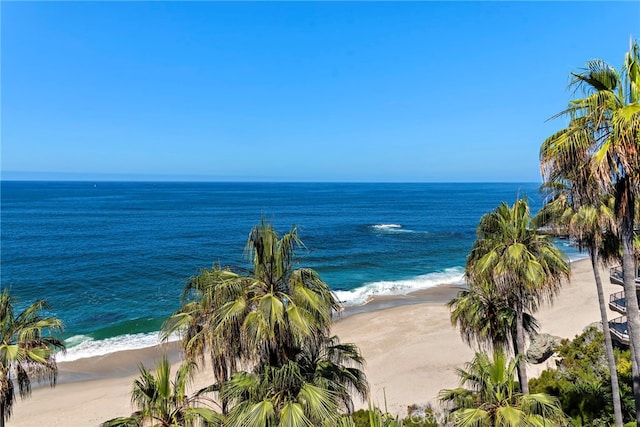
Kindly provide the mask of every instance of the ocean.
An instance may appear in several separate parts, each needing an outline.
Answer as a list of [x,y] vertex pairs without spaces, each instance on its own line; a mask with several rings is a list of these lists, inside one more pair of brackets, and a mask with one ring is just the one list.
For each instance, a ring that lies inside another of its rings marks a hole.
[[[250,229],[265,217],[281,234],[295,225],[307,249],[298,252],[300,266],[314,268],[346,306],[363,305],[374,295],[402,294],[447,283],[462,283],[464,261],[474,241],[478,219],[503,201],[510,203],[526,194],[534,213],[542,206],[537,183],[417,183],[413,184],[375,183],[188,183],[138,182],[59,182],[3,181],[1,185],[0,262],[0,285],[17,298],[19,309],[39,298],[49,301],[51,314],[63,319],[68,353],[57,358],[59,362],[158,344],[158,331],[166,318],[181,305],[180,294],[189,277],[215,264],[249,267],[243,250]],[[583,256],[565,241],[557,241],[573,260]]]

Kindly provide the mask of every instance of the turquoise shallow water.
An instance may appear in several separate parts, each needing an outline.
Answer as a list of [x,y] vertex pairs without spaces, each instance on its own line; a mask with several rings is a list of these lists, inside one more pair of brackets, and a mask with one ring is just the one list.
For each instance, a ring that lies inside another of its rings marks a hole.
[[[38,298],[49,300],[54,314],[64,320],[69,351],[65,360],[157,344],[157,330],[168,315],[179,306],[181,290],[189,276],[215,263],[247,266],[242,252],[249,231],[264,215],[282,233],[295,224],[309,251],[299,253],[302,265],[314,268],[346,304],[361,304],[372,295],[402,293],[461,280],[465,258],[475,238],[475,228],[481,215],[504,201],[511,203],[520,195],[527,194],[534,212],[542,205],[534,183],[468,184],[201,183],[81,182],[6,182],[1,183],[1,282],[24,304]],[[581,256],[564,242],[558,242],[573,258]]]

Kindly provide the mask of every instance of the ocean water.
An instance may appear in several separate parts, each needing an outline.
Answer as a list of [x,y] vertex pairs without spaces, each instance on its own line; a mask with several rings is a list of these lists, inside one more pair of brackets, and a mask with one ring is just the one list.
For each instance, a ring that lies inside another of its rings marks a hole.
[[[296,225],[307,249],[299,252],[299,265],[316,269],[346,306],[363,304],[375,294],[401,294],[446,283],[462,283],[464,261],[473,243],[478,219],[503,201],[511,203],[526,193],[534,212],[542,206],[537,183],[446,184],[228,183],[90,182],[23,182],[5,181],[1,183],[1,217],[0,284],[26,305],[36,299],[46,299],[52,307],[51,313],[65,321],[65,338],[69,351],[58,360],[69,360],[157,344],[157,332],[165,319],[180,306],[180,294],[188,277],[216,263],[249,267],[243,251],[249,230],[264,217],[281,233]],[[557,242],[573,259],[581,256],[567,242]]]

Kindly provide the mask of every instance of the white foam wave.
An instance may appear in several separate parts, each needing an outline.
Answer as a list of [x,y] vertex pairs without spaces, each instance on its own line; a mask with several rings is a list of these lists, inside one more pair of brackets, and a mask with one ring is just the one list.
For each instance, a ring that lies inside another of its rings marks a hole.
[[402,225],[398,224],[378,224],[371,226],[376,229],[397,229],[402,228]]
[[403,295],[418,290],[430,288],[442,284],[464,284],[464,269],[461,267],[454,267],[441,271],[418,276],[409,279],[394,281],[383,281],[368,283],[358,288],[347,291],[335,291],[337,297],[345,306],[365,304],[373,297],[377,295]]
[[402,225],[400,224],[377,224],[370,227],[374,229],[374,230],[384,232],[412,232],[412,230],[404,229]]
[[555,243],[567,256],[571,262],[577,261],[589,258],[588,252],[584,251],[580,251],[577,244],[574,240],[570,239],[558,239]]
[[91,337],[84,335],[75,335],[73,336],[68,338],[64,340],[67,347],[69,347],[77,345],[83,342],[84,341],[91,339]]
[[569,261],[572,262],[578,261],[586,259],[589,259],[589,255],[585,253],[581,253],[577,252],[579,253],[573,253],[568,255]]
[[[127,350],[131,350],[151,347],[161,343],[158,332],[149,333],[127,334],[100,340],[96,340],[91,337],[83,335],[79,335],[73,336],[65,340],[67,348],[66,354],[60,353],[56,354],[56,360],[59,362],[67,362],[89,357],[101,356],[110,353]],[[174,341],[180,338],[176,335],[169,337],[169,341]]]

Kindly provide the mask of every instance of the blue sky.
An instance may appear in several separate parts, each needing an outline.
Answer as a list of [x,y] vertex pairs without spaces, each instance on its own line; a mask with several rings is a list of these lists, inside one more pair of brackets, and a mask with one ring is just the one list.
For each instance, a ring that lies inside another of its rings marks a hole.
[[640,39],[640,2],[188,2],[1,2],[2,175],[6,179],[138,179],[181,180],[458,182],[463,181],[539,181],[538,152],[541,141],[564,124],[563,120],[545,121],[564,107],[572,95],[567,86],[570,72],[581,68],[587,59],[600,58],[620,67],[631,37]]

